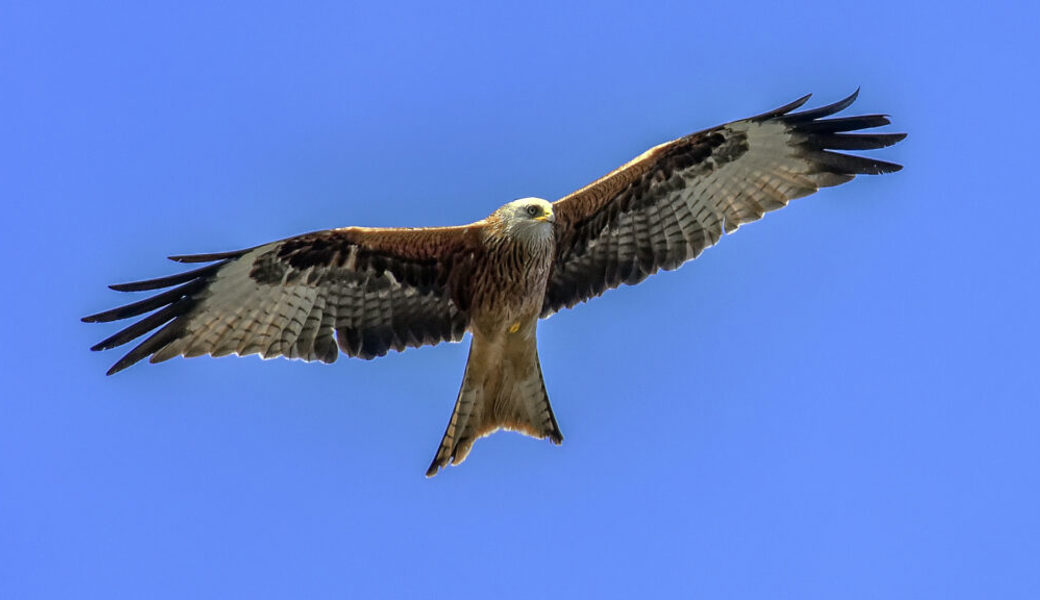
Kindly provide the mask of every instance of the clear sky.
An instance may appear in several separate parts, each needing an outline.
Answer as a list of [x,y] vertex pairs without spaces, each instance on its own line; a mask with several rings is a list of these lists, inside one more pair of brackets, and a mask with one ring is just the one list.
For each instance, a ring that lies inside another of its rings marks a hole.
[[[231,2],[159,3],[8,2],[0,19],[0,171],[4,276],[0,411],[0,598],[252,598],[628,596],[756,598],[1040,598],[1040,404],[1037,221],[1037,8],[902,2],[505,4]],[[479,441],[464,466],[423,478],[449,417],[465,364],[467,344],[423,348],[369,362],[344,358],[332,365],[252,358],[180,359],[103,376],[120,354],[87,351],[116,327],[82,324],[78,318],[128,300],[105,284],[178,273],[166,255],[230,250],[327,227],[453,224],[474,221],[517,196],[559,198],[656,144],[689,132],[764,111],[813,91],[811,106],[839,99],[860,85],[862,97],[849,113],[889,113],[908,140],[875,156],[907,165],[899,174],[859,179],[801,200],[726,238],[693,263],[542,321],[539,338],[544,375],[565,440],[561,447],[507,433]]]

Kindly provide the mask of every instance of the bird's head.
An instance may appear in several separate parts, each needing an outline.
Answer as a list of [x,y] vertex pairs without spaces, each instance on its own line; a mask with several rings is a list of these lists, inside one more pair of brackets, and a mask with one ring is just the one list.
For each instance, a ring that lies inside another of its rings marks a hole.
[[553,225],[556,221],[552,203],[540,198],[522,198],[505,204],[491,215],[491,220],[496,221],[503,232],[512,237],[529,242],[543,242],[552,237]]

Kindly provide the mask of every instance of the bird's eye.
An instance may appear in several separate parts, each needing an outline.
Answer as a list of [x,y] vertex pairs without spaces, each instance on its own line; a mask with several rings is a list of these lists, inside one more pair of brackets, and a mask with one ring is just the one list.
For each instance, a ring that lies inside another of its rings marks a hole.
[[529,205],[527,208],[527,213],[532,217],[538,216],[541,212],[540,206],[534,205]]

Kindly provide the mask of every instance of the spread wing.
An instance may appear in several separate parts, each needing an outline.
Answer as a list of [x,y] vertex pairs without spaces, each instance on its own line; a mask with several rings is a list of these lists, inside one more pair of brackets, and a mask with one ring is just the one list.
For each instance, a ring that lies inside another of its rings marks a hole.
[[824,119],[848,107],[855,100],[858,91],[842,101],[816,109],[792,113],[809,99],[809,95],[765,114],[706,130],[657,146],[599,180],[555,202],[557,254],[542,310],[543,317],[624,284],[636,284],[660,269],[671,270],[692,259],[739,226],[761,218],[764,213],[784,206],[792,199],[814,193],[818,188],[842,184],[858,174],[877,174],[898,171],[901,165],[832,151],[877,149],[896,143],[906,136],[900,133],[847,133],[888,124],[887,116],[871,115]]
[[153,363],[177,356],[255,354],[334,362],[339,351],[366,359],[384,355],[390,350],[462,339],[468,322],[468,274],[481,256],[481,224],[456,227],[413,229],[346,228],[311,233],[241,251],[170,258],[180,262],[213,264],[169,277],[110,286],[114,290],[130,292],[172,288],[143,300],[84,318],[85,322],[105,322],[150,314],[94,346],[93,351],[120,346],[150,332],[155,331],[114,365],[107,374],[113,374],[148,356]]

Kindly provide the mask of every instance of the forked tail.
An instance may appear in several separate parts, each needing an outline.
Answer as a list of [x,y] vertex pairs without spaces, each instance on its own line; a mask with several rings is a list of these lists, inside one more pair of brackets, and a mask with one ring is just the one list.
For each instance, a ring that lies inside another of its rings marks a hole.
[[513,430],[538,439],[548,438],[557,446],[563,439],[549,402],[538,360],[536,342],[532,331],[530,338],[520,334],[511,334],[493,341],[474,335],[463,381],[451,418],[434,459],[426,473],[430,478],[448,464],[457,465],[464,461],[476,440],[500,429]]

